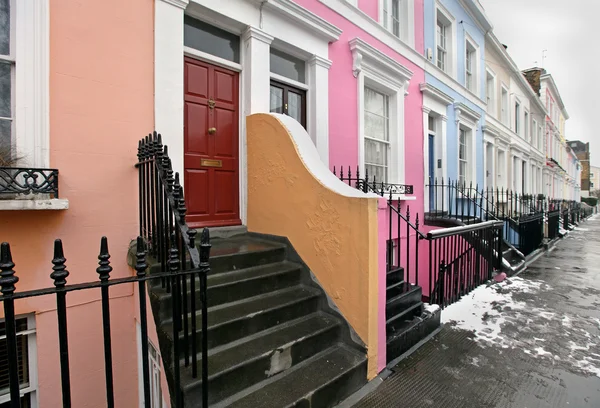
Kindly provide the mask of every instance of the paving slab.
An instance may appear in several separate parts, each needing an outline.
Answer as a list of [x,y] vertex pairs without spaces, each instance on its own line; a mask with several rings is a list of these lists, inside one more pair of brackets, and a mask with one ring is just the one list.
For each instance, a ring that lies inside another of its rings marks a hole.
[[600,217],[595,216],[582,223],[517,277],[509,278],[504,282],[481,286],[442,312],[443,327],[439,334],[392,369],[394,373],[356,404],[356,408],[484,407],[499,408],[576,407],[600,407]]

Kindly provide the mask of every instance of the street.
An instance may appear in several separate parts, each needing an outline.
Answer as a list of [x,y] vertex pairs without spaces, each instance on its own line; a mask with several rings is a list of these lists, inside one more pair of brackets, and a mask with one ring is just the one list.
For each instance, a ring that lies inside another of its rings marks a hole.
[[509,407],[514,408],[557,407],[600,407],[600,218],[596,215],[581,224],[535,261],[520,275],[498,284],[481,286],[441,312],[443,327],[439,334],[395,367],[392,374],[373,392],[361,400],[355,407],[470,407]]

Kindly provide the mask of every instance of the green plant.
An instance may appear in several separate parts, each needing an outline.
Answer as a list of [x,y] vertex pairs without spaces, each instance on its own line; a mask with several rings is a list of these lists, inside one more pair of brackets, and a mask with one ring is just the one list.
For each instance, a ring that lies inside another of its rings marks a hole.
[[0,167],[16,167],[18,163],[22,158],[17,155],[16,150],[12,144],[8,141],[0,139]]

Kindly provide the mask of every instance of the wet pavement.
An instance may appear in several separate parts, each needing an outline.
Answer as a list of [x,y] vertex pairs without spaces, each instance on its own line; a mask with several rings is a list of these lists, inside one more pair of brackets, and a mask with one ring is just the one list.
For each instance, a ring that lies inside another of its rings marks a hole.
[[431,407],[497,407],[501,408],[572,407],[600,407],[600,217],[596,216],[583,222],[527,268],[523,273],[500,284],[482,286],[442,312],[443,327],[440,333],[395,367],[392,374],[377,388],[357,403],[354,407],[404,407],[408,408]]

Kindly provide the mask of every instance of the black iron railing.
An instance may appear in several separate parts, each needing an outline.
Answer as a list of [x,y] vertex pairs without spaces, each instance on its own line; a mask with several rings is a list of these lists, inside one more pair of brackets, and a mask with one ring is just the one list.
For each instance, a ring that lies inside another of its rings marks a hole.
[[500,270],[502,265],[502,245],[503,221],[487,221],[482,223],[431,231],[426,235],[429,242],[429,283],[430,303],[438,304],[443,308],[455,302],[481,284],[491,279],[495,270]]
[[489,221],[475,224],[443,229],[424,233],[419,230],[419,214],[414,217],[414,223],[411,222],[410,208],[408,206],[403,214],[399,203],[395,204],[390,200],[387,205],[390,211],[386,257],[387,271],[404,268],[404,281],[419,286],[420,270],[428,274],[428,287],[424,288],[430,303],[438,304],[443,307],[454,302],[480,284],[492,278],[493,270],[501,270],[502,264],[503,221]]
[[[415,219],[415,224],[411,223],[410,207],[408,206],[403,216],[399,200],[395,206],[392,200],[388,200],[388,208],[390,212],[388,230],[388,239],[386,243],[386,258],[387,272],[403,267],[404,271],[405,281],[419,286],[419,240],[426,239],[426,235],[419,230],[419,214],[417,213]],[[401,243],[401,238],[402,232],[405,232],[405,243]],[[413,267],[411,270],[411,252],[413,253]],[[414,271],[414,273],[411,280],[411,271]],[[411,242],[414,249],[411,251]]]
[[557,210],[552,210],[547,213],[547,238],[552,240],[558,237],[559,227],[560,212],[557,208]]
[[347,166],[347,171],[345,174],[343,165],[339,171],[339,177],[335,167],[333,169],[333,174],[338,176],[340,180],[346,183],[350,186],[360,190],[366,193],[371,192],[379,195],[383,197],[387,197],[391,198],[397,195],[409,195],[413,194],[413,185],[397,184],[393,184],[377,180],[375,174],[370,180],[367,170],[362,178],[358,166],[354,175],[352,175],[351,166]]
[[489,189],[481,189],[477,186],[450,180],[447,183],[443,180],[430,180],[426,188],[429,194],[429,216],[438,218],[443,217],[465,219],[476,217],[485,221],[499,219],[517,221],[521,216],[542,213],[544,209],[545,198],[541,195],[520,194],[503,188]]
[[542,245],[544,237],[544,213],[537,213],[539,214],[528,215],[520,217],[517,228],[518,234],[518,241],[516,246],[521,252],[525,256],[529,255]]
[[[192,281],[198,276],[205,275],[210,271],[208,262],[210,247],[208,232],[202,234],[200,267],[195,269],[182,269],[183,257],[175,245],[170,249],[170,270],[150,275],[147,272],[146,254],[143,237],[137,237],[137,248],[135,268],[136,272],[135,276],[125,278],[109,279],[112,269],[108,247],[108,241],[105,236],[100,240],[99,265],[96,271],[99,277],[98,281],[70,285],[66,283],[70,273],[67,269],[65,256],[61,240],[55,240],[52,271],[49,275],[55,287],[19,292],[16,287],[19,279],[15,271],[10,245],[5,242],[0,245],[0,300],[3,304],[5,321],[9,387],[11,408],[21,408],[21,399],[19,389],[19,357],[17,349],[17,337],[15,323],[15,303],[20,300],[43,296],[54,296],[57,304],[57,324],[59,343],[60,366],[56,369],[61,379],[62,407],[71,407],[71,384],[69,343],[81,340],[68,334],[68,316],[66,302],[68,294],[75,291],[87,291],[96,293],[100,288],[102,308],[106,399],[107,407],[115,407],[115,400],[113,378],[111,322],[110,309],[110,289],[116,285],[137,284],[139,291],[140,326],[142,337],[142,358],[145,407],[151,408],[148,339],[146,300],[146,282],[152,279],[169,280],[171,287],[179,287],[180,283],[188,279]],[[174,297],[177,292],[171,291]]]
[[21,194],[25,195],[32,194],[47,194],[54,198],[59,198],[58,169],[24,168],[0,167],[0,198],[6,195],[10,195]]
[[[200,253],[195,245],[196,231],[189,228],[185,221],[186,210],[183,188],[180,183],[179,174],[173,172],[167,146],[162,146],[161,135],[154,132],[138,142],[138,150],[139,190],[139,213],[140,235],[148,245],[150,254],[161,264],[161,271],[170,271],[174,273],[180,270],[190,270],[188,279],[179,279],[173,280],[163,276],[161,284],[173,297],[173,372],[172,389],[175,395],[171,396],[173,406],[178,408],[183,406],[180,384],[179,357],[183,353],[186,368],[192,364],[192,377],[197,378],[197,336],[201,335],[201,357],[202,395],[203,407],[208,407],[208,366],[207,289],[208,253]],[[200,334],[196,324],[196,298],[193,294],[188,300],[188,284],[190,285],[189,293],[195,294],[196,277],[199,285],[202,320]],[[202,231],[202,241],[208,240],[208,229]],[[183,334],[183,349],[179,346],[179,333]],[[200,246],[204,250],[210,247]]]

